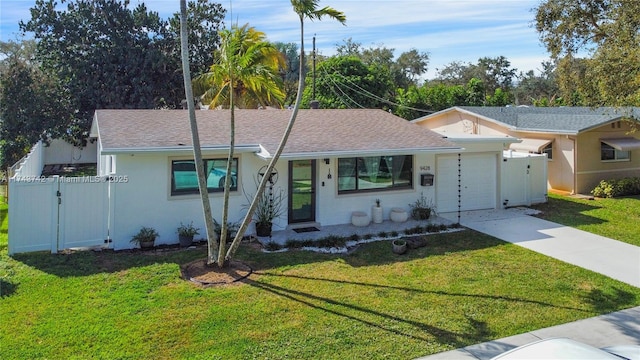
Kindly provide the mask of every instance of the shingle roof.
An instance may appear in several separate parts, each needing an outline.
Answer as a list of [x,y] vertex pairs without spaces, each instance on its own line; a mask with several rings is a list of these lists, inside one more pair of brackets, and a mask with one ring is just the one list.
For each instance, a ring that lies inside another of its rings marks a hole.
[[619,108],[607,107],[594,108],[588,107],[480,107],[462,106],[458,108],[502,123],[512,129],[518,131],[535,131],[557,133],[578,133],[626,117],[640,118],[640,108],[636,107]]
[[[340,152],[366,152],[409,149],[419,150],[459,148],[438,134],[382,110],[368,109],[320,110],[300,110],[283,154],[302,154]],[[159,151],[176,148],[180,146],[191,147],[191,140],[188,111],[182,110],[97,110],[94,117],[93,129],[98,133],[104,153],[136,150]],[[235,110],[236,130],[236,147],[262,145],[270,154],[275,152],[291,114],[291,110]],[[229,147],[230,110],[196,111],[201,147]]]

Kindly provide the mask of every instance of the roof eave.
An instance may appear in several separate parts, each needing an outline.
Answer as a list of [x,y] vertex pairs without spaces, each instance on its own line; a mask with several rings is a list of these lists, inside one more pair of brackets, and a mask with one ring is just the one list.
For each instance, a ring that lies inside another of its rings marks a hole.
[[519,138],[511,137],[512,136],[504,137],[484,137],[480,136],[476,138],[472,137],[462,137],[450,136],[445,133],[442,134],[446,136],[446,139],[456,143],[517,143],[521,141]]
[[444,114],[458,110],[458,111],[462,111],[463,110],[456,106],[438,111],[431,114],[420,117],[413,120],[410,120],[411,123],[419,123],[428,119],[432,117],[438,116],[442,114]]
[[[169,153],[193,152],[193,146],[173,146],[169,147],[165,146],[163,147],[132,147],[112,148],[102,149],[101,155],[135,154],[156,153],[164,153],[171,152]],[[243,153],[255,152],[260,151],[260,145],[242,145],[234,147],[234,152]],[[202,146],[201,151],[207,152],[224,151],[228,151],[230,146]]]
[[577,135],[578,133],[584,131],[582,130],[577,131],[569,130],[560,130],[544,129],[540,129],[518,128],[510,128],[510,130],[518,132],[523,132],[541,134],[567,135]]
[[[433,148],[414,148],[392,149],[356,150],[325,151],[313,152],[282,153],[281,158],[290,159],[312,159],[319,158],[368,156],[387,155],[404,155],[418,153],[455,153],[465,150],[460,147],[435,147]],[[270,155],[268,158],[262,157],[267,159],[271,157]]]

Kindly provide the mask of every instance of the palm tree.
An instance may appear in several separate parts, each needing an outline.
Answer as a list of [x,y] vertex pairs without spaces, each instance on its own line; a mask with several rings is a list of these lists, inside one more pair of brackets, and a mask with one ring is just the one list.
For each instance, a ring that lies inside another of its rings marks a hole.
[[[320,20],[327,15],[345,25],[346,18],[343,13],[327,6],[318,10],[318,0],[290,0],[294,10],[298,14],[300,22],[300,58],[298,91],[295,104],[289,122],[277,149],[264,174],[271,174],[285,146],[295,121],[299,108],[305,83],[304,78],[304,19],[307,18],[313,21],[316,19]],[[269,179],[269,176],[263,176],[256,192],[247,212],[233,241],[226,254],[227,261],[235,253],[246,230]]]
[[282,105],[284,98],[282,87],[282,81],[279,75],[279,68],[284,65],[284,57],[274,45],[266,41],[266,35],[245,23],[242,27],[233,26],[230,30],[224,30],[220,32],[221,46],[214,54],[215,62],[207,72],[194,79],[193,84],[194,91],[197,96],[201,96],[202,102],[212,108],[220,107],[234,109],[230,106],[233,97],[234,105],[240,108],[255,108],[259,106]]
[[194,99],[191,83],[191,78],[189,64],[187,21],[187,13],[186,0],[180,0],[180,26],[181,56],[186,99],[188,108],[195,165],[198,178],[198,184],[201,197],[207,237],[208,241],[208,252],[207,263],[209,264],[214,261],[214,257],[218,252],[218,244],[212,214],[205,177],[204,163],[202,157],[196,118]]
[[[214,53],[215,63],[210,67],[210,71],[194,79],[193,86],[197,95],[212,108],[222,107],[231,109],[230,124],[230,140],[226,172],[231,175],[235,143],[235,107],[256,108],[260,106],[281,105],[284,99],[284,94],[282,90],[282,82],[279,76],[279,69],[284,63],[284,58],[274,45],[266,41],[266,35],[245,23],[242,27],[233,26],[230,30],[221,31],[221,47]],[[228,229],[229,198],[231,182],[231,176],[225,176],[221,229],[218,248],[217,265],[222,268],[225,264],[225,254]],[[209,258],[209,264],[213,259]]]

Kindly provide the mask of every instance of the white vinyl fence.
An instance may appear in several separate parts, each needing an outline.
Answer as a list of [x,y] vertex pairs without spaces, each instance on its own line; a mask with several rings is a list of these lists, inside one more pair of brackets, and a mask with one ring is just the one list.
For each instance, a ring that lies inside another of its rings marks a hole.
[[10,197],[9,202],[9,254],[46,250],[55,253],[61,250],[73,248],[86,248],[103,247],[107,249],[110,245],[109,230],[113,217],[112,202],[117,184],[110,183],[107,177],[56,177],[49,178],[34,178],[10,179],[9,186]]
[[503,156],[502,173],[502,199],[504,207],[521,206],[547,202],[547,158],[545,154],[529,154],[519,153],[512,151],[505,151]]
[[41,140],[32,147],[29,153],[15,164],[9,168],[8,175],[9,178],[17,177],[18,178],[33,178],[41,175],[44,164],[44,156],[43,145]]

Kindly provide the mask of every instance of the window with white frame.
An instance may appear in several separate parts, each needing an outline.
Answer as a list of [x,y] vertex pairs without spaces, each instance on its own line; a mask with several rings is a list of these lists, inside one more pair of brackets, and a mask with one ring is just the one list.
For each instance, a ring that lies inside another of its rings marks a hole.
[[413,157],[410,155],[395,155],[393,156],[381,156],[365,157],[343,158],[338,159],[338,194],[348,193],[380,191],[412,188],[413,184]]
[[[171,160],[171,195],[199,194],[198,180],[194,160]],[[224,191],[224,184],[226,176],[227,159],[205,159],[204,161],[208,193]],[[231,176],[231,191],[237,191],[237,177],[238,159],[234,158],[232,163]]]
[[601,143],[601,160],[603,161],[630,160],[630,152],[626,151],[618,150],[611,146],[602,142]]

